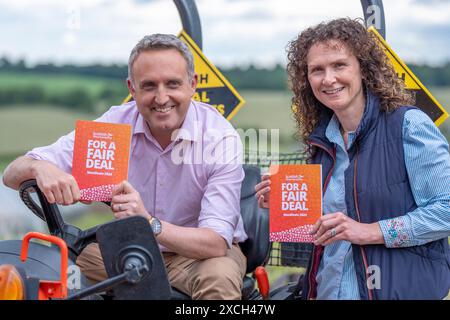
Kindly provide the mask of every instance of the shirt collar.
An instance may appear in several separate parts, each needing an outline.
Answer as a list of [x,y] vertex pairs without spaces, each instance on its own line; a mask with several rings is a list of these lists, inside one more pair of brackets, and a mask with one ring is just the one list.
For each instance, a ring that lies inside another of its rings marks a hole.
[[[335,113],[330,120],[325,133],[327,139],[331,142],[336,144],[340,146],[345,150],[344,141],[342,135],[340,131],[340,123]],[[351,131],[353,132],[348,132],[348,142],[347,149],[349,149],[352,145],[355,139],[356,135],[356,131]]]

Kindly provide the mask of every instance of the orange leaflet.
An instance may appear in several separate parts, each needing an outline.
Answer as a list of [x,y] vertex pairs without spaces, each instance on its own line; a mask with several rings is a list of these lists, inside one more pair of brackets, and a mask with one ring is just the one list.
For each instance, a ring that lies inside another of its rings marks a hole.
[[271,177],[270,208],[270,241],[277,242],[314,242],[313,236],[308,234],[317,220],[322,214],[322,188],[321,165],[304,164],[300,165],[272,165],[269,170]]
[[112,191],[115,185],[128,178],[128,167],[130,150],[131,134],[131,125],[78,120],[76,123],[72,174],[75,178],[80,189],[81,195],[81,200],[92,201],[110,201]]

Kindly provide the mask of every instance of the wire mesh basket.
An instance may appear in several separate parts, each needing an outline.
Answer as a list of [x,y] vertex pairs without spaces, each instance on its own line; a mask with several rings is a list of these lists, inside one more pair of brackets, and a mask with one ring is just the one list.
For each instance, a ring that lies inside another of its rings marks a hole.
[[[312,250],[313,245],[308,243],[299,243],[273,242],[271,248],[268,263],[268,265],[277,266],[303,267],[307,267]],[[275,164],[301,164],[306,163],[306,156],[300,151],[296,153],[261,154],[254,152],[246,152],[245,157],[245,163],[251,165],[256,165],[260,167],[262,173],[267,173],[270,165]]]

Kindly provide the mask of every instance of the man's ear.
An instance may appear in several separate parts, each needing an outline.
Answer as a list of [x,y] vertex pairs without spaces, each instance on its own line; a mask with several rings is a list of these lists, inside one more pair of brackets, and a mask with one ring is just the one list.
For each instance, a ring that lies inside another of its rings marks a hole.
[[197,87],[198,79],[198,75],[196,74],[195,73],[191,81],[191,87],[193,90],[194,93]]
[[133,98],[134,100],[135,96],[135,88],[133,82],[129,77],[127,80],[127,85],[129,92]]

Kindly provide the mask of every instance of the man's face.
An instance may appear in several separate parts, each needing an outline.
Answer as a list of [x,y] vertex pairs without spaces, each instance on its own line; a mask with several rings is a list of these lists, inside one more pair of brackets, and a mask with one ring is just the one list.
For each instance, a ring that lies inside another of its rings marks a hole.
[[128,87],[131,94],[136,102],[138,110],[147,123],[153,136],[160,142],[169,140],[173,131],[181,127],[184,120],[193,95],[196,87],[196,78],[189,80],[186,61],[180,53],[175,49],[160,49],[156,50],[151,50],[140,53],[132,66],[132,79],[128,81]]

